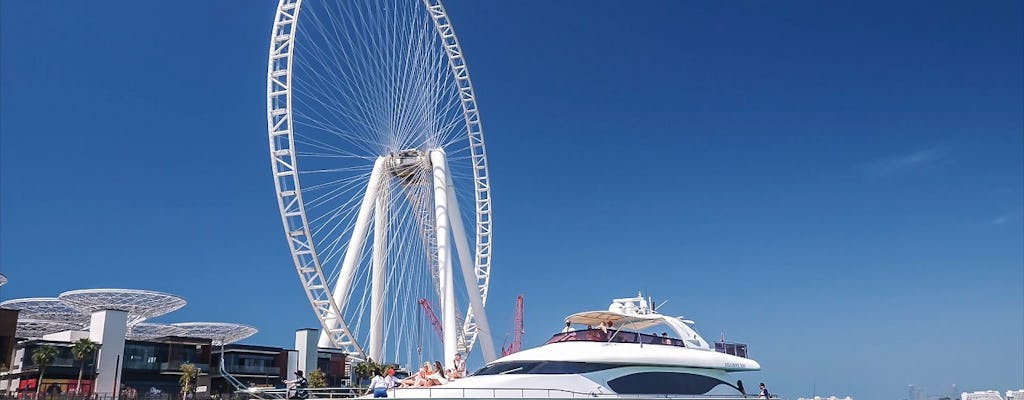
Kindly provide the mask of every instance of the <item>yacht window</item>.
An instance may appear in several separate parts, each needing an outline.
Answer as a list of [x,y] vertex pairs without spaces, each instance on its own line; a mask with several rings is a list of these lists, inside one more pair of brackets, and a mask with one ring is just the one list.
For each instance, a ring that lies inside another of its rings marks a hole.
[[512,374],[578,374],[602,370],[619,367],[621,365],[602,363],[572,362],[561,361],[529,361],[525,362],[506,362],[489,365],[473,373],[474,376],[485,375]]
[[733,386],[715,378],[696,374],[669,372],[643,372],[619,377],[608,382],[608,386],[619,394],[668,394],[691,395],[703,395],[720,385]]
[[609,340],[613,342],[628,343],[636,343],[638,337],[636,333],[623,331],[610,331],[611,335],[612,334]]
[[536,365],[542,363],[539,361],[529,361],[527,362],[507,362],[492,364],[484,367],[472,374],[473,375],[494,375],[508,373],[525,373],[535,367]]
[[638,343],[667,345],[681,347],[687,347],[682,340],[654,335],[618,330],[610,330],[606,332],[599,329],[579,330],[559,333],[552,336],[546,343],[581,341],[602,342]]
[[541,363],[528,373],[533,374],[577,374],[609,369],[621,366],[620,365],[603,363],[573,362],[561,361],[549,361]]

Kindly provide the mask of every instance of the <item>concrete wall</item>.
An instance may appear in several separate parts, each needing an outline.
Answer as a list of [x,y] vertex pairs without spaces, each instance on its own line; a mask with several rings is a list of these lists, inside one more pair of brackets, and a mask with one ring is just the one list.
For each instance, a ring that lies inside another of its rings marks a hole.
[[97,364],[98,373],[95,385],[95,393],[101,395],[109,395],[116,394],[120,378],[120,371],[124,361],[125,336],[127,332],[127,313],[123,311],[107,310],[95,311],[91,316],[90,331],[90,339],[101,344]]
[[[319,329],[309,328],[296,330],[295,348],[298,353],[298,369],[307,374],[317,368],[318,351]],[[291,380],[293,377],[289,377]]]

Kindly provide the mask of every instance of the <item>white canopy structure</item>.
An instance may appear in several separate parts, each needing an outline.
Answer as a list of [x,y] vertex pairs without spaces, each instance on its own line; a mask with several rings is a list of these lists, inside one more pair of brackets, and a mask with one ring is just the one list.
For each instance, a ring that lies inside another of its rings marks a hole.
[[255,334],[259,331],[254,327],[242,324],[214,322],[189,322],[185,323],[176,323],[171,326],[183,328],[186,330],[185,336],[210,339],[213,345],[223,345],[233,343],[245,339]]
[[0,303],[0,308],[19,310],[19,329],[22,320],[41,321],[50,321],[72,326],[66,329],[79,329],[89,323],[89,315],[69,306],[58,298],[46,297],[38,297],[34,298],[25,298],[8,300]]
[[36,339],[41,338],[45,335],[75,329],[81,329],[80,325],[64,322],[42,319],[18,318],[15,337],[26,339]]
[[182,308],[187,303],[184,299],[175,295],[154,291],[130,289],[85,289],[64,292],[58,296],[61,301],[83,313],[91,314],[96,311],[107,310],[113,310],[124,311],[128,313],[128,325],[132,326],[150,318],[166,314],[172,311]]
[[590,311],[573,314],[566,318],[566,322],[580,325],[597,326],[608,324],[612,327],[639,330],[664,324],[680,338],[688,343],[687,347],[710,349],[710,345],[691,327],[693,321],[677,317],[669,316],[658,313],[649,299],[645,298],[641,293],[635,297],[614,299],[607,310]]
[[126,338],[130,340],[147,340],[160,337],[173,336],[183,336],[187,334],[187,330],[184,328],[166,324],[148,323],[143,322],[135,325],[129,328]]

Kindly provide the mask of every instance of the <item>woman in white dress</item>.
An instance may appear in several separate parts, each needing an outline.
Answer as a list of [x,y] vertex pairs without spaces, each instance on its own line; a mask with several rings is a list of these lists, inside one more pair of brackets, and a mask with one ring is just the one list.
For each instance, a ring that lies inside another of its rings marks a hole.
[[443,367],[439,361],[434,361],[433,369],[431,373],[427,376],[428,386],[442,385],[448,383],[448,380],[445,376]]

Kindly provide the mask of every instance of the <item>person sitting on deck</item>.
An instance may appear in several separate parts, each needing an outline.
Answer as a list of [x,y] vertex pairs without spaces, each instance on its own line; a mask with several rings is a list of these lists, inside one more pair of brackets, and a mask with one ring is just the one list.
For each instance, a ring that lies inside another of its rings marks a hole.
[[429,384],[426,386],[431,386],[447,384],[448,380],[445,376],[444,369],[440,361],[434,361],[434,367],[432,373],[427,376],[427,380]]
[[405,379],[401,381],[401,387],[420,387],[429,386],[429,382],[426,377],[430,374],[430,363],[428,362],[423,364],[418,372]]
[[453,364],[454,368],[450,374],[448,374],[450,379],[455,379],[462,378],[466,376],[466,361],[462,357],[461,353],[456,353],[454,357]]
[[388,367],[385,378],[386,387],[391,388],[397,387],[400,385],[400,381],[395,377],[395,371],[393,367]]

